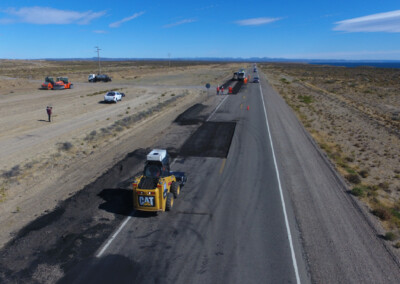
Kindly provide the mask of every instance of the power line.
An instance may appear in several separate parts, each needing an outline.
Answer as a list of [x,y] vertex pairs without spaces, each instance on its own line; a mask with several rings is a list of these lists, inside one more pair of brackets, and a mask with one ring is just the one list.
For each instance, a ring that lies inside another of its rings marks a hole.
[[101,74],[101,70],[100,57],[100,51],[101,49],[97,46],[95,47],[97,52],[98,58],[99,72],[98,74]]

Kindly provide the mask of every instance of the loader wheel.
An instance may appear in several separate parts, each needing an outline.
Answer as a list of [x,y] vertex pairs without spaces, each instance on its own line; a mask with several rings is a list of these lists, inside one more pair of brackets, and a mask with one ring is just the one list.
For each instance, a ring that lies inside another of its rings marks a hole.
[[174,201],[174,198],[172,193],[168,193],[167,195],[166,204],[166,211],[170,211],[172,209]]
[[179,196],[180,192],[180,187],[179,183],[175,182],[173,182],[171,186],[171,191],[173,194],[175,199]]
[[74,85],[72,83],[70,86],[70,89],[73,89],[74,87]]

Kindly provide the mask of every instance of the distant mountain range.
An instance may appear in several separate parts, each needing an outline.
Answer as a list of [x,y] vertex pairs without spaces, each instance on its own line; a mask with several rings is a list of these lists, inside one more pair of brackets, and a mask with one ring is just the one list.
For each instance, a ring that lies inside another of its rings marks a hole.
[[[282,62],[305,63],[313,63],[317,64],[324,63],[393,63],[400,64],[400,60],[351,60],[337,59],[339,60],[331,59],[294,59],[280,58],[258,57],[243,58],[239,57],[226,57],[222,58],[218,57],[196,57],[170,58],[172,59],[164,58],[106,58],[102,57],[100,61],[170,61],[194,61],[217,62]],[[91,58],[44,58],[40,60],[66,61],[77,60],[97,61],[98,59],[96,56]]]
[[[162,61],[166,62],[168,61],[175,62],[179,61],[204,62],[235,62],[258,63],[272,62],[291,63],[301,63],[323,65],[343,66],[348,67],[366,66],[384,68],[400,68],[400,60],[347,60],[339,59],[341,60],[329,59],[294,59],[280,58],[258,57],[243,58],[241,57],[226,57],[222,58],[218,57],[194,57],[172,58],[171,59],[165,58],[110,58],[102,57],[100,61]],[[51,58],[35,59],[38,60],[61,61],[97,61],[98,57],[92,57],[90,58]]]

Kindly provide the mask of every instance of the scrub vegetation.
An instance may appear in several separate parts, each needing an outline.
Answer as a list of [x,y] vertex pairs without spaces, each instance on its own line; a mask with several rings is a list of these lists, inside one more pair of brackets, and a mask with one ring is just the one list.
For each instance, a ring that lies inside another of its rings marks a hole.
[[[400,69],[388,69],[365,67],[352,68],[328,66],[301,64],[263,64],[262,69],[266,74],[268,80],[283,97],[318,144],[346,181],[351,189],[351,194],[357,197],[367,205],[371,213],[379,219],[389,235],[384,238],[389,241],[396,241],[392,236],[400,235],[400,102]],[[399,247],[398,243],[393,246]]]

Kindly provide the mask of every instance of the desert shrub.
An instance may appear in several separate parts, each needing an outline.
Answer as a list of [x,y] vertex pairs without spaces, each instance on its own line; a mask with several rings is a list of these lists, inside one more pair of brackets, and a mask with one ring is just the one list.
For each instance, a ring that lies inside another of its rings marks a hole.
[[25,164],[25,168],[30,169],[33,167],[36,162],[35,161],[31,161]]
[[377,208],[372,211],[373,214],[379,218],[384,221],[389,220],[391,218],[391,214],[390,213],[387,209],[383,208]]
[[353,194],[355,196],[360,197],[364,197],[365,195],[365,193],[364,188],[360,187],[355,187],[351,190],[351,194]]
[[368,170],[364,170],[366,169],[362,170],[358,172],[361,177],[363,178],[367,178],[369,174]]
[[398,242],[393,246],[398,249],[399,247],[400,249],[400,242]]
[[382,190],[387,191],[389,188],[389,183],[387,182],[382,182],[384,183],[379,183],[379,185],[378,185]]
[[109,129],[105,128],[101,128],[100,131],[103,132],[101,133],[105,135],[110,134],[110,133]]
[[90,132],[89,135],[87,135],[84,139],[84,140],[89,141],[91,141],[95,139],[95,137],[97,134],[96,130],[94,130]]
[[358,174],[354,173],[356,174],[350,174],[346,175],[345,179],[346,178],[350,183],[356,184],[360,184],[361,182],[361,180]]
[[62,142],[64,143],[60,143],[59,148],[59,150],[68,151],[72,149],[73,148],[73,144],[69,142]]
[[301,102],[308,104],[312,103],[313,102],[313,98],[310,96],[308,96],[304,95],[306,96],[299,95],[298,98]]
[[376,191],[380,188],[376,185],[372,185],[368,187],[373,191]]
[[5,171],[3,173],[3,177],[6,178],[10,178],[18,176],[20,173],[20,166],[18,165],[15,166],[10,169],[11,170]]
[[285,78],[281,78],[280,80],[281,82],[286,84],[290,84],[290,82]]
[[400,219],[400,211],[398,209],[394,208],[392,208],[391,211],[392,215],[397,218]]
[[384,237],[385,239],[389,241],[393,241],[397,239],[397,235],[395,233],[391,232],[387,232]]

